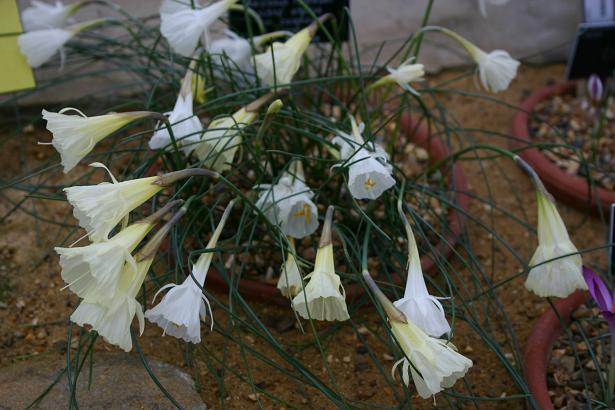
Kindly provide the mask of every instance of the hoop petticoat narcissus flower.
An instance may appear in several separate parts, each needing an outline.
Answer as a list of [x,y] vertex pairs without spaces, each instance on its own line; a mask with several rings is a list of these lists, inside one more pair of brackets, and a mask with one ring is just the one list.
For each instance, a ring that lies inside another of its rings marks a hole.
[[197,156],[204,166],[218,172],[222,172],[231,168],[235,154],[242,141],[242,136],[243,129],[255,121],[258,115],[258,109],[272,97],[273,93],[268,93],[237,111],[231,116],[216,119],[211,122],[199,141],[194,147],[194,151]]
[[170,202],[150,216],[123,229],[107,241],[97,242],[81,247],[56,247],[55,251],[60,255],[61,277],[71,290],[80,297],[93,301],[107,300],[114,296],[120,273],[127,263],[136,269],[136,263],[131,254],[138,245],[157,223],[159,219],[176,206],[182,204],[181,199]]
[[109,234],[114,227],[130,212],[167,186],[181,179],[191,176],[206,176],[217,177],[216,173],[200,168],[191,168],[165,174],[161,176],[148,177],[115,183],[101,183],[96,185],[68,187],[64,189],[69,202],[73,207],[73,213],[92,241],[102,241],[107,240]]
[[285,235],[300,239],[313,233],[318,227],[318,210],[312,199],[314,194],[306,184],[302,164],[298,159],[291,163],[288,171],[284,173],[278,182],[274,185],[262,184],[256,188],[265,190],[260,194],[255,206],[260,209],[270,222],[275,225],[279,225],[281,230]]
[[415,95],[419,95],[419,93],[410,86],[410,82],[422,81],[425,73],[423,64],[412,64],[414,57],[412,57],[401,64],[395,69],[387,67],[389,74],[379,79],[375,82],[369,85],[366,90],[374,89],[381,86],[392,83],[396,83],[405,90]]
[[21,51],[32,68],[39,68],[60,50],[61,55],[61,65],[63,65],[64,59],[64,53],[63,46],[74,36],[82,31],[93,27],[107,21],[107,19],[98,19],[77,24],[64,28],[52,28],[33,31],[24,33],[19,35],[17,40]]
[[61,1],[56,1],[55,4],[51,4],[35,0],[33,0],[30,6],[23,10],[21,15],[24,31],[28,32],[32,31],[64,27],[68,21],[70,16],[77,12],[83,3],[76,3],[68,5],[64,5]]
[[251,62],[252,50],[250,42],[231,31],[225,31],[227,37],[217,39],[212,41],[208,48],[208,50],[215,64],[222,66],[223,64],[223,54],[232,62],[230,69],[239,69],[240,71],[249,73],[253,71]]
[[330,14],[325,14],[312,24],[298,32],[291,37],[285,42],[273,42],[263,53],[256,55],[254,59],[256,67],[257,74],[261,81],[268,85],[286,85],[290,83],[293,77],[300,67],[303,54],[304,54],[318,29],[318,23],[322,23],[333,16]]
[[[192,83],[193,73],[192,68],[189,68],[183,79],[179,94],[174,107],[172,111],[166,114],[171,125],[171,130],[177,146],[187,155],[191,152],[200,139],[203,129],[200,119],[193,113],[193,104]],[[174,147],[168,127],[158,123],[156,129],[149,142],[150,149],[165,149],[170,150]]]
[[349,319],[345,298],[345,293],[339,276],[335,273],[332,241],[331,237],[333,210],[333,206],[329,206],[326,214],[315,263],[314,271],[304,278],[310,282],[292,299],[292,307],[300,316],[306,319],[326,320],[331,321],[335,320],[342,321]]
[[198,9],[192,9],[188,3],[179,2],[174,0],[164,0],[161,6],[160,13],[161,24],[160,29],[161,33],[167,40],[175,52],[185,57],[191,57],[197,47],[201,36],[203,39],[203,45],[207,48],[209,27],[225,13],[238,0],[221,0],[213,3],[206,7]]
[[353,117],[350,117],[352,128],[352,136],[338,130],[339,135],[334,138],[332,142],[340,147],[340,154],[341,160],[348,162],[348,185],[350,192],[355,199],[376,199],[385,191],[395,185],[395,180],[391,175],[392,171],[392,167],[389,163],[389,158],[387,153],[378,145],[372,142],[366,143],[361,135],[363,128],[363,124],[357,126]]
[[408,386],[412,377],[419,395],[425,399],[430,397],[446,388],[453,386],[458,379],[464,376],[473,364],[471,360],[457,352],[455,346],[449,342],[430,336],[408,318],[398,309],[391,302],[379,289],[368,272],[364,270],[363,275],[374,296],[378,299],[386,313],[391,327],[391,332],[402,350],[404,357],[395,363],[392,369],[393,377],[398,366],[402,364],[402,382]]
[[[52,133],[53,138],[51,143],[60,155],[64,173],[68,173],[73,168],[90,152],[98,142],[131,122],[141,119],[158,115],[157,113],[143,111],[135,112],[113,113],[103,115],[88,117],[80,111],[74,108],[69,107],[61,110],[57,113],[42,109],[42,116],[47,122],[47,129]],[[70,111],[74,111],[79,115],[65,115]]]
[[277,286],[283,296],[290,298],[295,297],[303,288],[303,283],[300,271],[295,256],[294,238],[289,237],[290,248],[288,252],[281,270]]
[[[162,328],[164,333],[182,339],[188,342],[197,343],[201,342],[200,327],[200,321],[206,322],[208,308],[211,316],[211,329],[213,329],[213,314],[209,302],[202,291],[210,265],[215,253],[210,251],[201,254],[192,269],[192,275],[187,277],[181,285],[168,284],[159,289],[156,295],[162,291],[171,288],[159,304],[145,312],[145,317]],[[234,199],[227,206],[218,224],[207,245],[207,249],[215,248],[220,235],[234,205]]]
[[484,51],[460,35],[450,30],[443,28],[438,28],[438,30],[452,38],[461,44],[471,57],[478,65],[478,76],[484,88],[489,91],[495,93],[505,90],[516,76],[520,62],[511,57],[509,53],[503,50],[494,50],[488,53]]
[[520,167],[529,174],[536,188],[538,212],[538,225],[537,229],[538,241],[538,246],[530,262],[531,268],[525,284],[526,288],[543,297],[566,297],[577,289],[588,290],[582,274],[582,258],[577,249],[570,239],[564,223],[556,208],[555,201],[546,189],[533,169],[519,156],[514,156],[515,160]]
[[408,243],[407,279],[404,297],[394,302],[394,306],[398,308],[405,316],[409,320],[430,336],[439,337],[450,332],[451,328],[445,316],[444,310],[439,300],[435,297],[430,295],[427,289],[421,266],[421,262],[415,238],[410,225],[403,212],[400,199],[398,203],[398,211],[405,227]]
[[173,226],[186,213],[186,208],[182,207],[148,242],[135,256],[136,266],[132,264],[125,264],[119,278],[115,294],[112,299],[84,299],[71,316],[71,320],[80,326],[89,325],[109,343],[116,345],[128,353],[132,348],[132,342],[130,332],[131,324],[135,315],[138,317],[140,335],[144,330],[145,322],[142,308],[136,298],[161,242]]

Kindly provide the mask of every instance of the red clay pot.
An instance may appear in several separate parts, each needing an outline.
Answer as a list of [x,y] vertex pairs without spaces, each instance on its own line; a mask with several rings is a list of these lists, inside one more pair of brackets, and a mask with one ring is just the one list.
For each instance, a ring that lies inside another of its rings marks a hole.
[[[611,203],[615,203],[615,192],[595,186],[591,188],[586,179],[576,175],[571,175],[560,168],[537,149],[531,148],[522,151],[518,154],[529,163],[536,171],[549,191],[559,200],[576,208],[596,212],[601,208],[604,213],[608,215]],[[511,148],[516,149],[523,149],[530,145],[534,142],[529,133],[528,124],[529,114],[534,111],[535,106],[541,101],[553,95],[573,93],[576,88],[574,81],[561,84],[547,86],[535,92],[521,104],[520,109],[513,117],[511,133],[517,138],[511,140]]]
[[[465,212],[469,204],[469,197],[464,194],[467,190],[467,184],[465,176],[458,164],[449,167],[442,173],[454,180],[456,191],[456,203],[461,212],[456,209],[450,208],[448,212],[449,231],[444,235],[444,239],[434,246],[435,253],[441,258],[449,258],[460,234],[465,218]],[[437,137],[429,135],[426,126],[411,119],[409,114],[405,113],[401,118],[401,128],[408,140],[427,150],[433,162],[448,156],[449,150],[442,140]],[[238,291],[245,299],[266,301],[281,306],[289,306],[289,300],[281,295],[276,286],[264,283],[253,279],[241,278],[238,284]],[[226,292],[228,288],[227,279],[216,270],[211,267],[206,281],[207,287]],[[437,271],[436,258],[431,254],[424,254],[421,258],[421,264],[424,272],[431,273]],[[364,287],[358,283],[345,286],[347,300],[351,301],[364,293]],[[398,275],[392,274],[393,283],[400,285],[402,280]]]
[[[540,409],[543,410],[554,410],[548,391],[547,380],[547,368],[552,349],[553,344],[560,335],[562,328],[560,320],[553,310],[554,309],[550,309],[541,315],[534,325],[530,335],[526,342],[523,360],[523,368],[528,387]],[[553,303],[561,319],[567,323],[570,322],[571,314],[583,303],[587,300],[589,294],[585,291],[578,290],[566,298],[557,300]]]

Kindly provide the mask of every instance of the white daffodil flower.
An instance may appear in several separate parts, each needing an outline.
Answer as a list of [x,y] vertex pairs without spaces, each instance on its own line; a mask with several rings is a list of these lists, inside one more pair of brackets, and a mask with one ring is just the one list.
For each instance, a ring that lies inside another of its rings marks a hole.
[[171,228],[186,212],[186,208],[181,208],[149,241],[135,256],[136,266],[126,263],[120,275],[113,299],[85,298],[71,316],[71,320],[80,326],[91,325],[93,330],[97,331],[107,342],[118,346],[128,353],[132,348],[130,329],[134,316],[138,318],[140,334],[144,331],[145,322],[142,308],[136,298],[154,258],[156,252],[160,244]]
[[186,169],[169,173],[161,176],[141,178],[117,183],[103,183],[87,186],[76,186],[65,188],[68,201],[73,207],[73,215],[79,220],[79,225],[87,231],[89,238],[93,241],[106,241],[110,231],[131,211],[142,204],[165,187],[183,178],[190,176],[216,176],[216,174],[204,169]]
[[[564,223],[551,196],[537,189],[538,219],[538,246],[530,262],[532,267],[525,283],[526,288],[543,297],[566,297],[577,289],[588,290],[582,274],[582,258],[577,249],[570,239]],[[569,256],[561,257],[568,254],[574,254]]]
[[99,19],[73,25],[65,29],[59,28],[55,28],[43,29],[24,33],[19,35],[17,40],[21,51],[32,68],[37,68],[41,66],[45,63],[59,51],[61,54],[61,66],[65,59],[63,46],[74,36],[80,32],[106,21],[106,19]]
[[145,324],[143,311],[141,305],[135,298],[149,268],[152,262],[151,258],[136,264],[136,268],[127,264],[120,275],[116,293],[111,301],[92,301],[85,299],[71,315],[71,321],[82,327],[87,324],[110,344],[116,345],[127,352],[132,350],[132,342],[130,332],[131,323],[136,314],[138,319],[140,335],[143,333]]
[[371,90],[390,83],[396,83],[405,90],[415,95],[419,95],[419,93],[410,86],[410,82],[423,81],[425,72],[423,64],[411,64],[414,58],[410,58],[404,62],[397,68],[395,69],[387,67],[389,74],[381,78],[367,87],[367,90]]
[[[303,29],[284,42],[273,42],[263,53],[255,55],[255,62],[257,74],[261,81],[268,85],[288,85],[300,67],[303,54],[304,54],[317,31],[319,23],[315,22]],[[327,14],[318,19],[322,23],[332,16]]]
[[511,57],[509,53],[503,50],[494,50],[488,53],[484,51],[460,35],[450,30],[443,28],[439,28],[438,30],[452,38],[461,44],[478,66],[478,76],[484,88],[489,91],[495,93],[506,90],[511,82],[516,76],[520,62]]
[[368,285],[386,312],[391,328],[391,332],[402,350],[404,357],[394,364],[392,371],[394,378],[396,367],[402,364],[402,379],[405,385],[409,385],[411,375],[419,394],[423,398],[428,398],[448,387],[452,387],[458,379],[464,376],[473,364],[471,360],[458,353],[455,347],[450,342],[429,336],[393,305],[377,286],[368,272],[364,270],[363,275]]
[[[56,28],[54,29],[45,29],[23,33],[18,36],[18,43],[22,53],[26,58],[29,65],[33,68],[37,68],[41,66],[59,51],[63,54],[63,47],[76,33],[71,30]],[[64,60],[64,56],[62,56],[62,61]]]
[[28,32],[37,30],[41,30],[64,27],[67,23],[70,16],[74,14],[82,5],[82,3],[77,3],[69,5],[65,5],[60,1],[56,1],[55,4],[51,4],[35,0],[33,0],[30,6],[23,10],[21,15],[24,31]]
[[[173,136],[178,147],[187,155],[194,149],[195,145],[200,139],[203,129],[200,119],[193,113],[193,104],[192,85],[193,71],[189,68],[182,82],[182,85],[173,110],[164,114],[168,116],[168,121],[171,125]],[[163,149],[171,150],[173,147],[172,140],[166,125],[158,124],[157,129],[150,139],[149,144],[150,149]]]
[[[192,275],[186,278],[181,285],[167,284],[160,289],[157,294],[166,289],[170,289],[157,306],[145,312],[145,318],[163,328],[163,334],[168,334],[192,343],[200,343],[201,339],[200,328],[200,321],[206,321],[208,309],[211,317],[211,329],[213,329],[213,315],[210,304],[202,291],[210,265],[215,252],[207,252],[201,254],[192,270]],[[232,200],[227,206],[221,219],[207,245],[207,249],[214,249],[234,204]]]
[[60,255],[61,274],[64,281],[73,292],[82,298],[87,298],[93,301],[101,299],[109,299],[114,296],[119,276],[126,262],[136,269],[136,263],[130,254],[155,225],[150,223],[136,223],[127,227],[107,241],[101,242],[96,242],[86,246],[68,248],[56,247],[55,251]]
[[408,245],[407,279],[404,297],[394,302],[394,306],[398,308],[405,316],[409,320],[430,336],[439,337],[450,332],[451,328],[445,316],[444,310],[439,300],[428,292],[422,271],[420,258],[415,238],[413,234],[412,229],[401,208],[401,200],[398,203],[398,211],[404,223],[407,235]]
[[349,162],[348,181],[348,185],[350,192],[355,199],[376,199],[385,191],[395,185],[395,179],[391,176],[392,172],[392,167],[389,163],[389,158],[387,153],[378,145],[372,142],[365,143],[361,134],[363,129],[363,122],[358,127],[353,117],[351,117],[352,130],[352,136],[338,130],[339,134],[333,139],[333,143],[340,147],[340,154],[341,160]]
[[164,0],[161,7],[160,12],[161,25],[160,30],[163,36],[167,39],[173,50],[184,57],[191,57],[198,45],[199,39],[203,38],[203,46],[208,47],[209,27],[223,15],[238,0],[221,0],[213,3],[206,7],[198,9],[192,9],[188,3],[182,3],[172,0]]
[[314,271],[305,277],[310,282],[292,299],[292,306],[299,315],[306,319],[326,320],[331,321],[335,320],[342,321],[349,319],[345,298],[345,293],[339,276],[335,273],[332,242],[331,241],[331,230],[333,211],[333,207],[329,206],[326,215],[315,263]]
[[278,182],[273,185],[262,184],[257,187],[264,190],[259,196],[255,206],[260,209],[272,224],[279,225],[281,230],[285,235],[300,239],[313,233],[318,227],[318,210],[312,199],[314,194],[305,183],[305,179],[300,161],[294,161],[291,165],[291,172],[285,172]]
[[[138,112],[112,113],[98,116],[88,117],[79,110],[69,107],[61,110],[57,113],[42,109],[42,116],[47,122],[47,129],[52,133],[53,138],[51,143],[60,155],[64,173],[68,173],[73,168],[89,153],[98,142],[133,121],[155,115],[155,113],[142,111]],[[67,111],[74,111],[79,115],[66,115]]]
[[277,286],[283,296],[290,298],[295,297],[303,288],[303,283],[298,264],[294,255],[295,251],[294,244],[294,240],[291,236],[289,240],[291,248],[287,255],[281,270]]
[[506,4],[510,0],[478,0],[479,4],[479,8],[481,13],[483,17],[487,17],[487,3],[489,3],[492,5],[496,6],[500,6]]
[[570,239],[564,223],[556,207],[554,199],[546,189],[538,176],[528,163],[518,156],[512,157],[517,163],[530,177],[537,191],[538,223],[537,231],[538,239],[538,246],[530,261],[531,269],[525,283],[526,288],[538,295],[544,297],[566,297],[578,289],[584,290],[588,289],[582,273],[582,258],[577,249]]
[[194,146],[194,152],[205,167],[220,172],[226,171],[231,168],[235,154],[238,148],[242,143],[242,130],[256,120],[258,109],[273,95],[269,93],[247,105],[234,113],[232,116],[219,118],[212,121],[207,129],[203,134],[200,141]]
[[252,51],[251,46],[248,40],[241,37],[231,31],[226,31],[227,37],[218,39],[212,41],[208,48],[208,52],[210,53],[215,64],[222,66],[224,61],[223,56],[224,55],[237,66],[229,67],[232,69],[238,69],[243,72],[249,73],[253,72],[251,61]]
[[175,206],[180,205],[183,201],[178,200],[170,202],[151,215],[123,229],[107,241],[97,242],[81,247],[56,247],[55,251],[60,255],[61,277],[71,290],[80,297],[94,302],[108,300],[114,297],[120,273],[127,263],[136,269],[136,263],[131,254],[137,246],[161,218]]
[[390,322],[392,333],[399,344],[405,356],[394,364],[392,372],[394,378],[396,367],[402,363],[402,380],[407,387],[411,375],[420,396],[425,399],[432,396],[446,388],[452,387],[458,379],[462,378],[473,365],[471,360],[457,352],[455,346],[449,342],[429,336],[410,320],[405,323],[392,320]]

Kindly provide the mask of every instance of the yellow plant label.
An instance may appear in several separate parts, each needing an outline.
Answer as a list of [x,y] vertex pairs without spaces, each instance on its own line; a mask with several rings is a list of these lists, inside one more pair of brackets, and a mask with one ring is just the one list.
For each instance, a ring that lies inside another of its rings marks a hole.
[[32,70],[25,57],[21,52],[17,40],[18,36],[23,31],[16,0],[0,0],[0,55],[2,59],[0,66],[0,93],[4,93],[14,91],[26,89],[35,87],[35,80]]

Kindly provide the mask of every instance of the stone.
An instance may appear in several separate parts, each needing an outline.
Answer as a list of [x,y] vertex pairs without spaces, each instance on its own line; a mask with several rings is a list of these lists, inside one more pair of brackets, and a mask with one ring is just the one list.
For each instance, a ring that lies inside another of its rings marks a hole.
[[[89,366],[87,360],[78,378],[76,397],[78,405],[85,409],[172,409],[176,408],[162,393],[148,374],[136,354],[95,352],[93,358],[93,370],[91,387],[88,391]],[[59,376],[66,363],[65,356],[47,355],[43,357],[37,357],[5,367],[0,369],[0,409],[22,409],[30,405]],[[191,376],[176,366],[149,358],[148,364],[160,382],[176,401],[186,409],[203,409],[207,408],[196,390]],[[60,377],[58,382],[40,402],[35,408],[42,409],[51,409],[68,408],[70,394],[66,374]]]

